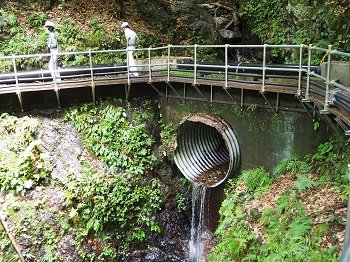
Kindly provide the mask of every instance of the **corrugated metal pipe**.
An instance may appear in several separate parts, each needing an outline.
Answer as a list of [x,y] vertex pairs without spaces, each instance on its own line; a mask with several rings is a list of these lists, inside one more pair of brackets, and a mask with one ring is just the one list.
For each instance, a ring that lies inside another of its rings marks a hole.
[[240,156],[239,145],[235,134],[229,124],[219,117],[206,113],[197,113],[184,121],[179,127],[177,131],[177,146],[174,153],[174,159],[177,166],[184,176],[192,182],[209,188],[218,186],[233,172],[237,170],[240,162]]

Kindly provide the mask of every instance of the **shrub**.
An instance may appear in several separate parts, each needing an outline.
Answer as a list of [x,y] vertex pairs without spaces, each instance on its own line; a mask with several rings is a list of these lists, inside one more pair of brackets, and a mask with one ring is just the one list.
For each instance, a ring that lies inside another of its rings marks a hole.
[[[160,228],[155,222],[155,214],[159,210],[163,192],[158,179],[151,179],[144,175],[148,173],[155,167],[156,159],[152,152],[154,141],[149,134],[143,121],[149,120],[149,112],[144,113],[139,108],[133,111],[129,104],[124,108],[118,106],[119,100],[101,102],[97,105],[91,104],[84,104],[78,107],[71,108],[66,112],[65,119],[71,121],[77,130],[81,133],[86,147],[101,161],[106,165],[105,172],[98,171],[88,163],[83,176],[78,177],[72,174],[71,181],[67,186],[67,204],[71,207],[70,215],[71,221],[78,226],[82,222],[83,228],[78,235],[83,239],[90,233],[100,238],[109,234],[110,239],[99,257],[109,260],[124,260],[127,256],[127,252],[131,244],[136,244],[144,240],[153,232],[160,233]],[[178,205],[179,209],[184,209],[184,199],[179,199]],[[141,108],[147,108],[144,104]]]
[[90,233],[99,234],[110,224],[115,229],[114,234],[124,241],[129,244],[133,241],[141,241],[145,238],[148,231],[159,232],[160,228],[156,224],[152,218],[155,212],[159,209],[162,193],[159,182],[156,180],[146,181],[141,177],[130,174],[107,175],[91,170],[86,170],[86,175],[79,178],[72,176],[72,180],[67,187],[67,202],[72,206],[70,216],[73,221],[82,221],[85,226],[84,236]]
[[66,115],[66,119],[72,121],[76,129],[83,134],[87,148],[93,152],[98,158],[109,166],[112,172],[122,169],[129,173],[138,174],[143,174],[154,167],[156,163],[156,158],[152,153],[152,149],[154,144],[154,140],[147,132],[146,126],[141,123],[134,123],[128,120],[126,111],[122,107],[118,107],[111,103],[107,102],[98,107],[91,105],[84,105],[80,107],[70,109]]

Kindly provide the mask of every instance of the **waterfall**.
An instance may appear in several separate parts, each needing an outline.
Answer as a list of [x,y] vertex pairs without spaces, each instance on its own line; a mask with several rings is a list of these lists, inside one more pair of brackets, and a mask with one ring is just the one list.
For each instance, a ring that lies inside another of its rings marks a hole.
[[206,228],[205,221],[205,200],[206,190],[203,186],[193,185],[192,194],[192,209],[191,232],[191,238],[189,244],[189,262],[204,262],[205,260],[204,249],[203,234]]

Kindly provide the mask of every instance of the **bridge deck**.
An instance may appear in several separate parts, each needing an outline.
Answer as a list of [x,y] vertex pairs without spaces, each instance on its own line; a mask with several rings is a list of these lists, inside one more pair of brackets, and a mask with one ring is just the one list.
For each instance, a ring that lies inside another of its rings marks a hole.
[[[283,93],[284,94],[297,95],[298,88],[296,83],[288,85],[276,83],[266,82],[262,90],[262,82],[258,81],[242,81],[229,79],[227,82],[223,79],[208,78],[204,77],[199,77],[195,79],[193,77],[171,76],[168,79],[168,75],[156,74],[151,76],[145,75],[129,78],[124,74],[115,76],[96,77],[92,80],[90,77],[65,80],[57,83],[57,86],[52,82],[23,83],[6,85],[0,85],[0,94],[19,94],[25,92],[30,92],[45,91],[49,90],[56,91],[68,89],[82,88],[86,87],[87,88],[102,86],[127,85],[139,84],[168,83],[182,83],[199,86],[210,86],[223,89],[231,90],[235,89],[250,90],[261,92]],[[350,126],[350,114],[341,108],[331,106],[328,112],[339,118],[348,126]],[[320,107],[324,107],[324,97],[316,95],[313,95],[313,101],[318,103]],[[305,94],[305,88],[301,88],[300,92],[301,96]],[[321,88],[314,87],[314,89],[325,92]],[[349,97],[348,92],[343,94]]]
[[[194,84],[193,78],[173,76],[169,77],[169,82],[167,76],[152,76],[151,80],[148,76],[131,77],[129,82],[127,77],[112,78],[99,78],[92,80],[87,78],[71,81],[62,81],[57,83],[57,89],[66,89],[86,87],[97,86],[125,85],[139,83],[149,83],[170,82]],[[36,83],[20,83],[17,85],[13,84],[9,85],[0,85],[0,94],[16,93],[17,91],[24,92],[28,92],[48,90],[55,90],[55,84],[52,82],[38,82]],[[262,89],[262,83],[244,83],[232,81],[227,81],[227,89],[234,88],[261,91]],[[265,91],[289,94],[296,94],[296,90],[297,89],[276,84],[273,85],[269,84],[265,84]],[[225,84],[224,80],[196,78],[196,85],[212,86],[224,88]]]
[[[334,73],[343,70],[332,70],[337,66],[344,66],[334,62],[334,56],[341,61],[350,61],[350,53],[341,52],[330,48],[326,49],[315,46],[299,45],[171,45],[152,48],[134,49],[135,54],[140,54],[143,59],[139,59],[135,66],[143,75],[139,77],[128,78],[129,68],[126,61],[122,62],[115,62],[113,57],[123,57],[128,50],[105,50],[70,52],[65,52],[58,54],[66,59],[75,60],[77,55],[82,56],[87,60],[83,65],[59,68],[59,72],[63,81],[56,84],[52,84],[51,71],[44,69],[37,69],[26,71],[18,71],[20,65],[31,59],[39,59],[43,65],[43,54],[36,54],[9,56],[0,56],[0,60],[13,65],[12,71],[0,73],[0,94],[16,94],[23,110],[22,93],[51,90],[56,92],[57,102],[59,103],[59,91],[78,88],[91,88],[95,100],[95,87],[104,86],[125,85],[131,88],[125,88],[126,97],[128,97],[133,84],[138,85],[142,84],[149,85],[162,96],[164,94],[157,89],[161,85],[156,83],[164,83],[172,88],[173,83],[195,86],[198,92],[200,87],[212,87],[209,92],[226,89],[226,94],[230,96],[230,90],[246,90],[259,91],[271,108],[272,108],[264,93],[271,93],[295,95],[311,99],[317,109],[323,113],[335,115],[349,127],[343,129],[350,133],[350,92],[349,81],[342,76]],[[281,48],[289,52],[293,50],[299,54],[299,60],[292,63],[274,64],[267,55],[275,48]],[[259,50],[263,56],[259,63],[242,62],[232,58],[232,53],[237,51],[245,48]],[[217,58],[216,61],[206,61],[205,49],[211,52],[215,49],[216,53],[226,54],[221,59]],[[328,58],[326,64],[313,65],[312,54],[317,54]],[[185,99],[186,87],[182,95],[174,90],[166,90],[164,96]],[[110,57],[107,64],[96,64],[102,57],[104,62],[105,57]],[[210,102],[221,102],[221,101],[210,98]],[[172,96],[173,91],[177,95]],[[161,86],[161,91],[165,90]]]

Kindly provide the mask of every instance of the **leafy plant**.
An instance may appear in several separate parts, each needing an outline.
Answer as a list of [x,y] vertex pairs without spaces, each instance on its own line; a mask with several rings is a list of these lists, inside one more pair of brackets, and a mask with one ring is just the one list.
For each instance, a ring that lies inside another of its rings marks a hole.
[[300,175],[295,182],[295,186],[298,192],[300,193],[308,189],[310,189],[316,186],[317,184],[311,179],[304,175]]
[[[86,165],[84,176],[77,177],[72,174],[71,181],[67,186],[67,196],[66,201],[71,209],[69,216],[72,222],[77,226],[81,223],[85,226],[78,234],[79,238],[83,239],[90,234],[98,237],[105,236],[107,231],[111,240],[106,240],[105,247],[99,257],[108,260],[121,260],[127,257],[129,245],[144,241],[152,233],[160,233],[160,227],[156,224],[154,215],[159,210],[163,192],[158,179],[149,179],[146,175],[155,167],[156,159],[152,153],[154,142],[145,123],[151,124],[150,103],[146,101],[139,107],[134,107],[128,103],[125,108],[121,107],[122,101],[118,100],[100,102],[98,105],[84,104],[78,107],[72,107],[66,112],[65,119],[71,121],[77,130],[81,133],[84,140],[84,145],[101,161],[105,163],[105,172],[97,171],[92,165]],[[180,208],[183,208],[184,203],[181,198],[178,203]]]
[[306,163],[306,162],[301,160],[296,156],[292,156],[284,160],[275,168],[274,173],[277,176],[287,173],[291,173],[292,175],[303,174],[307,174],[311,172],[311,166]]
[[332,181],[339,192],[344,199],[348,198],[349,193],[348,164],[350,161],[350,150],[346,143],[343,139],[338,137],[339,138],[333,138],[329,141],[319,145],[317,150],[314,154],[310,154],[305,157],[306,161],[313,165],[315,171],[320,174],[322,180],[327,181]]
[[42,182],[48,177],[50,177],[51,170],[50,157],[47,152],[46,154],[41,145],[41,140],[37,139],[37,130],[40,123],[35,119],[25,117],[21,119],[7,114],[2,114],[0,118],[0,126],[2,126],[4,134],[0,136],[6,136],[6,142],[3,142],[3,146],[7,151],[7,155],[5,156],[0,155],[0,190],[15,190],[16,193],[22,193],[27,190],[31,189]]
[[[72,180],[68,183],[66,193],[66,203],[71,208],[70,217],[73,224],[78,227],[82,224],[83,228],[78,235],[78,238],[82,239],[91,234],[98,236],[103,235],[108,231],[110,236],[114,241],[105,241],[103,251],[99,256],[100,259],[124,259],[127,255],[126,251],[130,245],[145,240],[151,232],[160,233],[160,229],[154,220],[154,215],[159,209],[163,193],[157,180],[147,180],[141,177],[130,174],[120,174],[116,175],[106,174],[95,171],[91,167],[85,170],[85,175],[79,178],[72,176]],[[111,243],[118,243],[111,245]]]
[[187,198],[182,194],[178,194],[176,201],[177,205],[177,211],[179,212],[183,212],[187,210],[188,209]]
[[3,261],[14,262],[19,260],[18,254],[16,252],[15,248],[13,247],[11,242],[6,233],[1,223],[0,226],[0,261]]
[[42,13],[40,14],[36,13],[32,13],[27,19],[27,22],[30,27],[34,28],[38,28],[44,25],[46,18],[47,20],[47,15]]
[[261,167],[253,169],[251,169],[243,172],[239,180],[242,181],[246,184],[248,191],[253,192],[254,190],[258,194],[259,194],[267,190],[272,183],[272,179],[270,174]]
[[162,155],[165,156],[169,156],[174,149],[174,145],[176,142],[176,131],[173,125],[174,124],[161,124],[161,147]]
[[17,18],[15,14],[8,12],[1,8],[0,9],[0,35],[8,29],[16,25],[17,21]]
[[[305,209],[299,198],[301,194],[295,194],[288,189],[277,199],[275,204],[265,209],[259,208],[249,209],[253,201],[251,197],[247,197],[247,193],[241,195],[242,189],[242,181],[246,181],[249,183],[244,182],[248,192],[255,188],[259,188],[260,183],[257,177],[264,170],[255,169],[243,172],[238,179],[230,180],[225,191],[227,197],[223,202],[220,209],[220,218],[219,225],[215,233],[219,239],[218,243],[212,250],[209,255],[209,261],[303,261],[307,260],[314,261],[338,261],[337,255],[340,248],[336,245],[330,248],[324,248],[321,243],[321,239],[324,239],[329,234],[328,227],[317,226],[313,226],[313,222],[310,217],[306,215]],[[313,187],[318,184],[305,175],[300,175],[295,183],[296,187],[299,192]],[[299,168],[295,169],[296,158],[291,166],[285,165],[284,169],[293,170],[299,170]],[[256,194],[252,197],[259,198]],[[270,184],[268,179],[266,185]]]
[[256,104],[250,104],[247,108],[247,110],[252,112],[256,111],[256,110],[258,107],[258,105]]
[[151,153],[154,141],[147,132],[145,124],[133,124],[127,120],[127,112],[122,107],[117,107],[110,103],[106,103],[101,105],[99,109],[88,105],[77,108],[73,108],[68,111],[65,119],[73,121],[74,126],[83,134],[86,139],[86,147],[90,150],[98,157],[109,166],[112,172],[121,168],[128,172],[136,174],[144,174],[146,170],[152,169],[156,162],[156,157]]
[[143,240],[146,236],[145,230],[148,228],[150,231],[159,232],[160,229],[152,219],[152,215],[159,209],[159,205],[162,194],[158,180],[146,181],[140,177],[126,174],[112,175],[107,175],[100,173],[94,173],[93,170],[86,170],[87,175],[80,178],[73,179],[68,185],[67,190],[67,202],[72,206],[71,217],[74,221],[82,220],[85,226],[85,235],[91,233],[98,234],[102,232],[108,224],[113,223],[117,226],[118,230],[115,234],[120,238],[124,238],[127,243]]
[[[346,36],[350,26],[345,22],[350,13],[350,7],[341,1],[328,1],[316,0],[313,5],[308,2],[297,0],[290,1],[287,5],[284,1],[275,0],[271,1],[267,0],[260,1],[256,0],[247,0],[242,3],[240,10],[241,17],[247,21],[253,34],[255,34],[263,43],[274,44],[311,44],[326,47],[330,42],[339,49],[348,50],[350,43]],[[275,50],[271,51],[272,56],[290,62],[296,62],[298,58],[297,50]],[[313,63],[318,63],[323,55],[314,53]],[[342,28],[337,25],[346,23]]]

